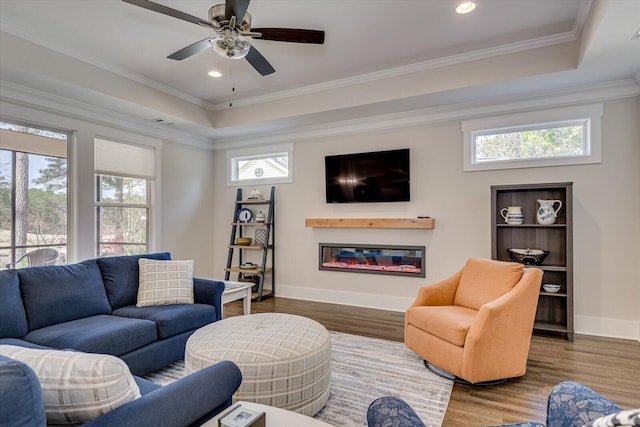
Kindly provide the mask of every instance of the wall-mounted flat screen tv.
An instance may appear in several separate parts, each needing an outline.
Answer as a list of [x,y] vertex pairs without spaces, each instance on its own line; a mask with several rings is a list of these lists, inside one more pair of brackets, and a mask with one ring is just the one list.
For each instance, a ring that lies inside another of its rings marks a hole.
[[409,149],[394,150],[329,156],[325,156],[326,199],[327,203],[385,202],[401,202],[410,200],[410,162]]

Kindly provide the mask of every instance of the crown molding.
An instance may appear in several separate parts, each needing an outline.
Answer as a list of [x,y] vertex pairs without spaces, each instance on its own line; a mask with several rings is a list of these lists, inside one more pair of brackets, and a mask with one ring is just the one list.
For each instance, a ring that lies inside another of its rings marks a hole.
[[[576,41],[582,26],[574,25],[571,31],[508,44],[421,62],[360,75],[273,93],[265,95],[241,99],[234,99],[233,104],[237,107],[269,102],[287,98],[315,93],[389,78],[400,77],[405,75],[459,64],[533,49],[540,48]],[[228,109],[228,102],[213,104],[205,103],[205,107],[215,111]]]
[[52,43],[51,39],[45,37],[41,34],[36,34],[27,30],[8,21],[0,18],[0,31],[2,31],[40,46],[81,61],[128,79],[184,100],[202,107],[205,107],[206,102],[201,99],[188,94],[149,78],[121,67],[115,66],[114,64],[103,61],[95,57],[71,49],[67,46],[62,46]]
[[570,88],[563,90],[538,91],[535,96],[524,95],[496,98],[490,100],[457,104],[441,107],[436,107],[370,117],[295,128],[275,133],[259,135],[253,137],[220,139],[214,140],[214,149],[226,149],[273,144],[288,141],[302,142],[317,138],[368,132],[403,127],[407,127],[451,120],[458,120],[484,116],[518,112],[602,101],[640,95],[640,83],[632,79],[615,81]]
[[38,110],[61,115],[102,125],[142,134],[200,148],[211,149],[213,140],[163,125],[150,122],[95,105],[73,100],[68,98],[16,84],[8,81],[0,80],[0,103],[9,103],[23,106]]

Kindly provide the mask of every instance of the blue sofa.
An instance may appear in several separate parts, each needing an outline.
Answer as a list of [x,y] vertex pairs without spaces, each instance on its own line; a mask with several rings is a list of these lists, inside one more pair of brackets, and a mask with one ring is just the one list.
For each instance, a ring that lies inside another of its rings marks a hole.
[[125,256],[91,259],[76,264],[34,267],[0,271],[0,344],[16,345],[37,348],[72,349],[85,352],[110,354],[125,360],[133,375],[145,375],[183,358],[187,339],[198,328],[221,319],[221,297],[225,285],[221,282],[194,278],[194,304],[136,307],[139,274],[138,259],[142,257],[159,260],[170,260],[170,253],[164,252],[137,256]]
[[[179,427],[198,426],[232,404],[231,397],[241,383],[241,372],[233,362],[225,361],[194,373],[166,386],[162,387],[139,377],[134,377],[142,396],[84,424],[87,427]],[[41,387],[34,371],[24,363],[0,355],[0,427],[44,427],[46,423],[45,409]]]
[[[604,416],[620,412],[622,408],[584,385],[568,381],[557,384],[548,395],[546,427],[580,427]],[[424,427],[423,423],[415,412],[404,400],[396,397],[383,397],[373,401],[368,410],[367,417],[368,427],[392,426],[397,427]],[[545,424],[534,422],[505,425],[501,427],[545,427]],[[638,425],[626,423],[622,425]]]

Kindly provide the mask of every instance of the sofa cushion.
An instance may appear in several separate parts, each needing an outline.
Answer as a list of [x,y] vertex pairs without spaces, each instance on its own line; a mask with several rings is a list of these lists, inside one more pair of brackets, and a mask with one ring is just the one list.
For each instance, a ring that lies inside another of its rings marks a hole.
[[16,270],[2,270],[0,273],[0,337],[5,338],[18,338],[24,336],[28,331],[28,324],[20,292],[18,275]]
[[193,278],[193,260],[181,261],[170,261],[150,260],[142,258],[139,261],[139,283],[136,306],[139,307],[178,304],[192,304],[194,301]]
[[181,333],[196,329],[213,322],[216,320],[215,307],[205,304],[185,304],[183,305],[173,305],[142,307],[130,306],[114,310],[113,315],[134,318],[151,320],[155,322],[157,326],[158,338],[163,339],[177,335]]
[[460,306],[418,306],[407,309],[407,322],[412,325],[426,332],[450,343],[460,347],[464,346],[467,334],[478,312],[475,310]]
[[41,388],[35,372],[25,364],[19,361],[0,355],[0,397],[0,423],[4,426],[23,426],[46,427],[46,419]]
[[455,295],[454,304],[477,310],[483,305],[496,299],[505,294],[515,286],[521,278],[524,270],[522,264],[510,262],[504,262],[486,259],[470,258],[467,262],[463,270],[461,278]]
[[27,364],[35,372],[41,386],[47,420],[48,424],[67,425],[86,422],[135,399],[140,397],[139,389],[126,364],[116,357],[108,355],[89,354],[71,351],[26,349],[22,347],[0,346],[0,353]]
[[53,325],[30,332],[23,339],[41,345],[59,349],[72,349],[92,353],[101,353],[119,356],[153,342],[157,340],[156,323],[147,320],[127,318],[110,315],[99,315]]
[[162,253],[99,258],[96,260],[101,272],[110,305],[114,309],[120,308],[126,306],[135,305],[137,297],[139,276],[138,260],[141,258],[161,260],[171,260],[170,253],[164,252]]
[[88,260],[77,264],[34,267],[19,269],[18,273],[22,297],[30,331],[48,326],[95,315],[104,314],[109,314],[111,311],[100,272],[95,260]]

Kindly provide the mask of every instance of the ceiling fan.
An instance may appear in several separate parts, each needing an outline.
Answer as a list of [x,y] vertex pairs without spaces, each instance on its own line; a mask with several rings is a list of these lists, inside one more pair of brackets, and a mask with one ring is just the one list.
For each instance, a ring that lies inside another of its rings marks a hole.
[[123,0],[124,2],[215,30],[215,35],[194,43],[169,55],[168,59],[183,60],[210,47],[221,56],[233,59],[246,58],[256,71],[264,77],[276,71],[267,60],[249,41],[249,37],[265,40],[301,43],[324,44],[324,31],[317,30],[286,28],[251,28],[251,16],[247,11],[250,0],[226,0],[225,4],[214,5],[209,10],[207,21],[188,14],[148,0]]

